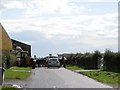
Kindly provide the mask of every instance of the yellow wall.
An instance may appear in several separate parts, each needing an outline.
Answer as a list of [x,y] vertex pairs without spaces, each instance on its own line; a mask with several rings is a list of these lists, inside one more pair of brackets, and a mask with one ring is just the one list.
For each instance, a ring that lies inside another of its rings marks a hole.
[[10,38],[5,30],[1,24],[0,22],[0,50],[5,51],[12,50],[12,43]]

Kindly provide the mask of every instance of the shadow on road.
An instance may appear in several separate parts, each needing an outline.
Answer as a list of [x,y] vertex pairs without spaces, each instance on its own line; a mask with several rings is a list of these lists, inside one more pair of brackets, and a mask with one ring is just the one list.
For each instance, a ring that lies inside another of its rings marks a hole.
[[57,67],[51,67],[47,68],[49,67],[43,67],[46,69],[61,69]]

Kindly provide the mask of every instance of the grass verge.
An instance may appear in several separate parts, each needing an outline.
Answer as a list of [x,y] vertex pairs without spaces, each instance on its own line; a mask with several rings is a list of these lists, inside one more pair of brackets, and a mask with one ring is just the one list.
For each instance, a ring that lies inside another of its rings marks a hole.
[[119,79],[120,73],[111,72],[105,71],[100,71],[92,72],[94,71],[90,71],[88,72],[80,72],[80,74],[82,74],[94,79],[98,81],[103,83],[116,85],[120,82],[119,81],[120,77]]
[[0,85],[0,90],[2,89],[2,85]]
[[[8,79],[20,79],[20,80],[23,80],[26,79],[31,74],[31,72],[27,72],[31,70],[31,68],[26,68],[26,67],[11,67],[10,69],[5,70],[4,75],[5,75],[5,78],[3,79],[8,80]],[[24,70],[23,72],[22,70]],[[16,70],[16,71],[15,71]],[[21,71],[22,71],[22,72]]]
[[73,65],[67,65],[66,68],[70,70],[84,70],[84,69],[79,67],[75,65],[71,66]]
[[1,90],[21,90],[18,88],[16,88],[10,85],[6,85],[8,86],[3,86]]

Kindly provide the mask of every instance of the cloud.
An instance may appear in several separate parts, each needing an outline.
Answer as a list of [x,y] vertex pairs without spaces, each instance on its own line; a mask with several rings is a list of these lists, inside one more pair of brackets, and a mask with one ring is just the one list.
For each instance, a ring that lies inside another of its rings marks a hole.
[[118,32],[117,27],[118,22],[117,20],[118,16],[116,12],[112,13],[107,13],[103,15],[85,15],[86,12],[90,12],[92,10],[89,8],[87,8],[81,4],[79,5],[75,5],[72,0],[14,0],[8,1],[10,0],[5,0],[3,1],[2,2],[2,8],[5,8],[10,9],[8,8],[24,9],[25,12],[22,14],[20,18],[14,19],[2,19],[1,21],[4,27],[9,34],[10,34],[11,38],[16,38],[16,39],[24,41],[31,44],[34,48],[34,52],[32,53],[41,53],[38,51],[38,45],[41,52],[47,53],[52,52],[69,52],[86,51],[98,49],[104,50],[102,49],[109,48],[116,49],[117,43]]
[[1,11],[4,7],[4,5],[0,3],[0,9]]
[[[107,15],[89,16],[72,16],[56,17],[52,17],[47,20],[37,19],[36,18],[32,19],[26,19],[8,20],[4,20],[2,21],[4,26],[5,26],[7,31],[10,32],[17,33],[27,31],[32,31],[41,33],[48,39],[52,39],[56,38],[62,40],[72,39],[77,41],[78,42],[84,42],[83,38],[84,39],[87,40],[88,43],[88,38],[89,36],[89,40],[96,40],[101,38],[101,40],[104,39],[110,39],[112,38],[117,39],[117,19],[116,21],[117,14],[105,14]],[[80,41],[76,39],[80,39],[82,41]],[[15,27],[12,27],[13,26]]]
[[[117,17],[117,14],[106,14],[108,15],[89,16],[78,16],[60,17],[53,17],[47,20],[45,20],[39,19],[41,20],[35,19],[28,19],[8,20],[2,20],[2,23],[5,28],[7,31],[13,38],[24,41],[32,45],[33,51],[33,53],[38,55],[40,54],[44,56],[45,55],[51,53],[55,53],[72,52],[76,52],[83,51],[81,52],[91,51],[96,49],[104,51],[107,48],[114,49],[112,50],[117,50],[118,40],[117,20],[114,19]],[[39,48],[39,49],[36,48],[40,47]],[[108,27],[113,27],[111,28]]]
[[19,8],[17,9],[27,8],[28,6],[28,5],[25,1],[27,0],[1,0],[1,6],[7,9],[10,8]]
[[73,0],[71,1],[80,2],[119,2],[119,0],[108,0],[110,1],[106,0]]
[[45,16],[43,15],[50,14],[56,15],[61,14],[68,14],[66,15],[74,13],[80,13],[82,14],[84,12],[88,12],[92,11],[90,9],[85,7],[82,5],[78,6],[74,5],[74,3],[70,0],[2,0],[1,3],[1,7],[7,9],[13,8],[18,9],[26,9],[26,11],[24,15],[22,16],[26,18],[29,17],[27,18],[32,17],[38,17],[42,15]]
[[87,8],[81,5],[79,6],[74,5],[73,2],[72,2],[69,0],[33,0],[35,1],[31,1],[31,5],[33,6],[30,10],[29,8],[25,14],[26,17],[35,17],[46,16],[50,16],[47,14],[50,14],[54,16],[55,15],[59,15],[64,14],[62,15],[67,15],[75,13],[80,13],[82,14],[84,12],[90,12],[90,9]]

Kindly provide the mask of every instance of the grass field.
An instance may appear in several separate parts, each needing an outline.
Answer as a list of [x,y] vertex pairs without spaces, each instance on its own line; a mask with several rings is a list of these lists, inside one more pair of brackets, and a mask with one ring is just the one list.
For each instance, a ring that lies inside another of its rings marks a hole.
[[84,69],[74,65],[75,66],[69,65],[65,67],[70,70],[84,70]]
[[[5,80],[12,79],[18,79],[23,80],[27,78],[31,73],[32,72],[27,72],[31,70],[31,68],[19,67],[12,67],[9,69],[5,70],[4,74],[5,78],[4,77]],[[24,71],[23,72],[23,70],[24,70]]]
[[80,74],[82,74],[94,79],[100,82],[106,83],[109,84],[118,84],[119,80],[120,80],[119,75],[120,77],[120,73],[111,72],[105,71],[98,71],[94,72],[91,71],[87,72],[80,72]]

